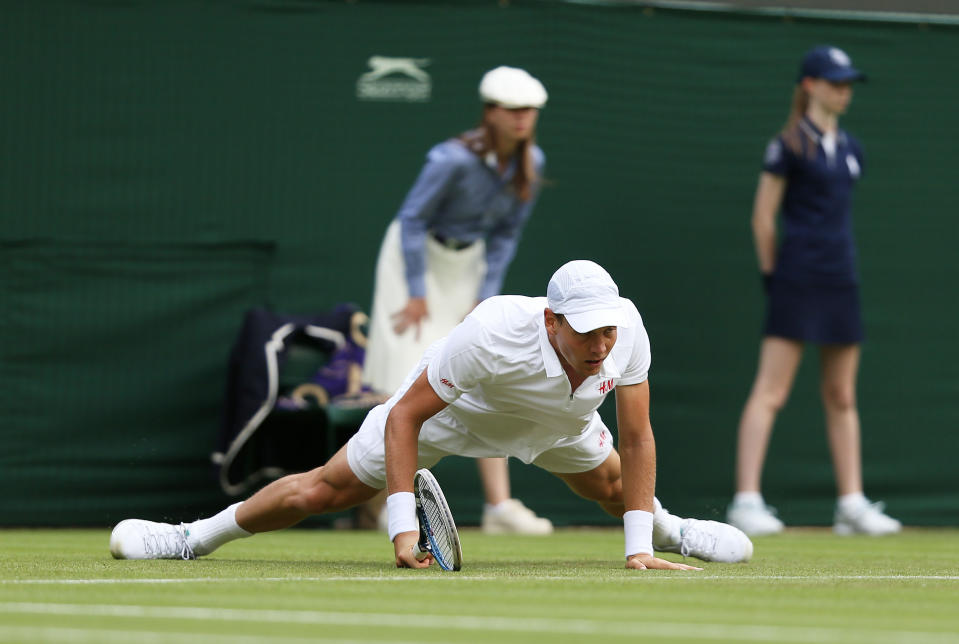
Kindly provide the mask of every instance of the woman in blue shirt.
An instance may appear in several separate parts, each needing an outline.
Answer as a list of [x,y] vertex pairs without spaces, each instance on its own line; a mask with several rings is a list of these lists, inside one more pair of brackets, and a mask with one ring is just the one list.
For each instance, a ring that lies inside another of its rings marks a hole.
[[[811,49],[803,58],[790,116],[783,131],[767,148],[754,203],[752,223],[758,259],[767,296],[767,314],[757,374],[740,421],[737,455],[737,493],[728,511],[728,521],[752,536],[780,532],[784,525],[764,502],[760,489],[761,472],[775,417],[789,396],[805,343],[814,343],[820,346],[821,391],[838,495],[833,528],[838,534],[886,534],[899,531],[902,524],[883,513],[882,503],[872,504],[863,494],[860,445],[860,426],[855,396],[862,334],[856,255],[851,218],[852,190],[865,168],[859,142],[838,127],[839,117],[846,112],[852,96],[852,83],[865,78],[840,48],[824,46]],[[783,230],[778,249],[776,243],[776,214],[781,211]]]
[[[545,104],[548,96],[542,84],[524,70],[502,66],[485,73],[478,90],[484,106],[480,126],[432,147],[417,179],[386,232],[378,257],[369,335],[364,368],[364,382],[384,393],[396,392],[428,346],[449,333],[479,301],[499,293],[508,267],[514,256],[521,232],[537,200],[545,159],[542,151],[535,143],[535,130],[539,111]],[[551,533],[552,523],[536,516],[520,502],[510,497],[508,471],[505,459],[480,459],[479,465],[486,499],[482,522],[486,532]]]

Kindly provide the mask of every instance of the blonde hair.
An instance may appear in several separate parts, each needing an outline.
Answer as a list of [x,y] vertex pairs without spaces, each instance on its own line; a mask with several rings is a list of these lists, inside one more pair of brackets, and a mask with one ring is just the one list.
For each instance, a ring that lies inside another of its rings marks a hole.
[[800,127],[800,122],[808,109],[810,101],[809,93],[803,87],[800,82],[795,88],[793,93],[789,115],[781,133],[782,138],[785,144],[795,155],[799,156],[805,153],[808,158],[814,159],[816,154],[816,143],[805,129]]
[[[514,154],[516,162],[516,169],[511,181],[512,188],[516,196],[522,201],[529,201],[533,194],[533,185],[539,178],[536,167],[533,150],[536,139],[532,136],[527,139],[520,141]],[[491,151],[496,151],[496,130],[488,124],[486,120],[487,109],[485,107],[480,123],[477,128],[462,133],[457,139],[482,160]]]

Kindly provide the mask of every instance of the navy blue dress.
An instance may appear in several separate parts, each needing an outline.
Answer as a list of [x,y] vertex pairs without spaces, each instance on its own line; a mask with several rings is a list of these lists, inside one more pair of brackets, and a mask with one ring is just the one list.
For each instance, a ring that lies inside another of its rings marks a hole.
[[841,130],[835,136],[833,145],[823,144],[823,133],[804,117],[793,132],[780,135],[767,146],[763,170],[786,179],[786,188],[781,208],[782,233],[775,266],[767,294],[767,310],[764,335],[780,337],[821,344],[848,344],[861,342],[863,337],[855,247],[851,214],[853,189],[863,170],[863,159],[860,146],[853,137]]

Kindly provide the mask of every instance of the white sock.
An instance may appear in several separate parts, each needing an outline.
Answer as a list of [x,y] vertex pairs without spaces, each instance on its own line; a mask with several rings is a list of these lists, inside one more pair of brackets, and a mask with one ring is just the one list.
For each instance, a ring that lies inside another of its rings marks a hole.
[[681,539],[681,535],[680,528],[682,523],[682,519],[671,514],[663,508],[658,498],[654,497],[653,546],[665,546],[677,544]]
[[837,498],[837,505],[840,511],[846,512],[853,511],[863,506],[869,502],[862,492],[857,492],[849,494],[842,495]]
[[242,502],[237,502],[212,517],[194,522],[187,526],[187,538],[191,547],[197,556],[209,554],[222,545],[236,539],[248,537],[253,535],[238,525],[235,518],[236,510]]
[[733,504],[736,505],[740,504],[750,506],[763,506],[765,505],[763,497],[761,493],[756,491],[752,491],[748,492],[737,492],[733,498]]

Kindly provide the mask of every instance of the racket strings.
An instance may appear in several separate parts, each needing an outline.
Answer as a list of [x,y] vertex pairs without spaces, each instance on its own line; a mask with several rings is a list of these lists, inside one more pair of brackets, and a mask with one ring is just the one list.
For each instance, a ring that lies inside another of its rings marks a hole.
[[446,526],[446,518],[438,500],[429,489],[423,489],[420,494],[423,500],[422,507],[427,520],[427,533],[433,537],[432,544],[440,550],[439,555],[443,557],[445,562],[453,562],[455,554],[455,547],[451,540],[449,531]]
[[421,532],[425,534],[429,546],[428,550],[432,553],[438,564],[445,570],[460,570],[462,562],[462,553],[458,533],[451,513],[441,489],[432,474],[426,469],[421,469],[416,474],[414,482],[417,510],[421,524]]

